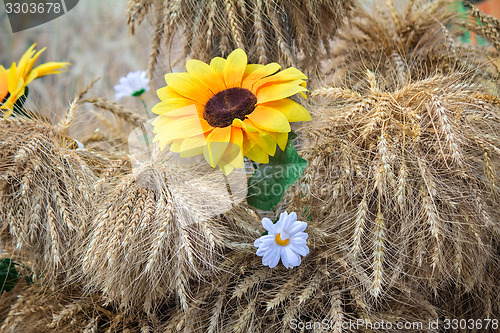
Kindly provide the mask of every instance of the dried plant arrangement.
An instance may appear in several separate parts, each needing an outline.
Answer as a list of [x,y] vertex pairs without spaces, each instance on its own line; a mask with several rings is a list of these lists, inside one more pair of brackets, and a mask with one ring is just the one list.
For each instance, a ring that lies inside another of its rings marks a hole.
[[178,297],[182,308],[186,308],[191,298],[191,284],[224,273],[221,264],[230,248],[238,248],[252,242],[259,226],[259,220],[253,211],[237,203],[222,177],[199,165],[195,169],[171,160],[171,163],[146,163],[135,170],[100,179],[96,195],[104,199],[97,205],[87,237],[77,256],[82,259],[76,278],[84,283],[85,289],[93,293],[102,293],[104,298],[125,311],[142,310],[151,314],[161,302]]
[[347,88],[320,89],[312,93],[318,105],[313,108],[316,118],[307,129],[303,152],[310,164],[303,177],[305,190],[298,188],[294,197],[296,210],[309,214],[330,233],[342,233],[344,241],[336,245],[341,249],[349,249],[350,259],[372,275],[371,293],[376,297],[380,295],[384,286],[407,279],[423,279],[422,283],[437,287],[443,281],[452,281],[470,288],[485,282],[488,277],[485,269],[497,254],[496,242],[500,233],[498,222],[499,187],[499,120],[498,96],[486,93],[479,85],[462,81],[463,74],[440,75],[411,83],[398,90],[387,92],[381,91],[370,71],[366,77],[372,88],[361,94]]
[[262,0],[212,0],[208,1],[178,0],[138,0],[129,2],[128,20],[132,31],[150,14],[153,18],[154,35],[149,66],[150,77],[159,57],[163,57],[162,46],[169,52],[174,39],[182,35],[185,42],[184,58],[189,57],[207,61],[216,56],[226,57],[233,49],[241,48],[248,52],[252,63],[262,63],[277,62],[283,65],[295,65],[302,64],[302,68],[309,66],[314,67],[318,58],[323,54],[330,52],[330,41],[336,30],[343,22],[353,6],[353,0],[312,0],[300,1],[296,0],[286,1]]
[[324,60],[324,82],[334,85],[346,85],[356,90],[369,88],[365,75],[367,69],[376,74],[381,89],[397,90],[412,81],[428,78],[436,73],[451,74],[459,71],[474,75],[476,79],[496,80],[498,74],[492,62],[499,55],[491,49],[462,42],[469,30],[474,31],[484,26],[470,20],[466,14],[460,14],[457,9],[461,2],[453,0],[419,0],[398,2],[377,0],[371,3],[356,7],[349,24],[339,30],[332,46],[332,54]]
[[[128,18],[132,31],[153,16],[153,45],[149,73],[181,43],[186,70],[166,74],[153,108],[148,107],[150,82],[145,71],[132,72],[118,80],[113,97],[88,94],[93,82],[78,93],[60,120],[44,118],[24,104],[28,97],[28,78],[42,77],[44,72],[30,72],[38,55],[31,46],[16,66],[0,67],[0,230],[0,333],[21,332],[395,332],[442,332],[447,319],[464,320],[469,331],[497,332],[500,317],[500,102],[497,67],[498,20],[484,14],[471,5],[460,15],[453,0],[363,1],[300,1],[254,0],[200,1],[130,0]],[[463,41],[469,30],[481,35],[489,44],[478,45]],[[39,66],[54,75],[68,63],[51,63]],[[311,81],[324,87],[308,91]]]
[[11,246],[14,252],[31,260],[33,271],[44,272],[40,275],[48,283],[57,279],[57,273],[71,271],[74,258],[73,246],[85,235],[89,216],[87,213],[92,205],[92,185],[97,179],[95,173],[75,152],[77,145],[74,140],[61,134],[56,127],[39,120],[9,118],[0,122],[0,135],[3,139],[0,143],[0,211],[0,233],[3,245]]

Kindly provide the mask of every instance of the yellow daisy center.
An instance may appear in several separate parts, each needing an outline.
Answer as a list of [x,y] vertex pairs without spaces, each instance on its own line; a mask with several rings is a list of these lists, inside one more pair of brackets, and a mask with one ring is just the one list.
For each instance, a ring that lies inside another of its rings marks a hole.
[[203,116],[206,121],[213,127],[226,127],[232,124],[234,119],[244,120],[246,116],[252,113],[255,109],[257,102],[257,98],[250,90],[242,88],[236,87],[234,88],[230,88],[219,92],[209,99],[205,106]]
[[289,239],[282,240],[279,233],[278,233],[275,238],[277,244],[281,246],[285,246],[289,244]]

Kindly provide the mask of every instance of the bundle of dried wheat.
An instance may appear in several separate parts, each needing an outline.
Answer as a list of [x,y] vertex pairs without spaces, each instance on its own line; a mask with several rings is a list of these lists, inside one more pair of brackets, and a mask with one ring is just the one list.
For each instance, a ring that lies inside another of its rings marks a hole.
[[305,67],[316,66],[318,57],[326,51],[330,51],[330,40],[353,5],[353,0],[297,0],[285,1],[263,0],[216,0],[204,1],[182,0],[132,0],[129,6],[129,22],[132,30],[143,21],[148,13],[153,13],[155,29],[149,68],[151,74],[160,55],[162,45],[166,45],[170,51],[174,38],[179,38],[180,32],[185,38],[185,55],[206,61],[216,56],[226,56],[233,50],[237,48],[245,49],[249,53],[251,63],[264,63],[274,61],[284,65],[297,65],[299,53]]
[[382,296],[384,289],[402,281],[418,282],[429,288],[436,288],[442,284],[456,284],[470,290],[489,281],[492,271],[487,269],[499,254],[495,243],[500,235],[499,213],[500,195],[499,183],[500,173],[500,101],[496,95],[485,93],[485,89],[474,83],[461,80],[462,74],[440,75],[406,84],[403,88],[390,92],[382,91],[372,73],[368,72],[369,90],[361,93],[345,88],[325,88],[312,92],[317,104],[312,109],[316,117],[303,133],[306,140],[303,151],[310,164],[306,170],[302,185],[297,187],[293,199],[294,209],[311,215],[312,220],[320,224],[324,232],[342,235],[340,242],[332,245],[340,251],[348,249],[350,255],[345,259],[364,270],[371,280],[370,293],[375,297]]
[[4,245],[11,246],[15,254],[27,257],[33,264],[33,270],[38,271],[40,277],[51,283],[57,279],[56,273],[70,270],[75,259],[73,250],[73,246],[77,240],[82,239],[84,235],[92,200],[92,185],[97,179],[93,171],[75,154],[76,142],[60,133],[55,127],[41,121],[31,120],[23,118],[9,118],[0,121],[0,217],[0,236]]
[[[69,331],[90,332],[184,332],[188,331],[213,332],[271,332],[292,331],[308,322],[319,322],[326,331],[341,332],[350,326],[349,331],[364,331],[363,324],[357,330],[349,323],[359,321],[367,322],[427,321],[438,317],[440,309],[426,299],[416,288],[408,286],[398,286],[399,291],[394,298],[374,303],[367,296],[366,290],[368,278],[354,267],[350,267],[340,254],[329,250],[329,243],[322,239],[300,267],[292,270],[281,267],[272,270],[263,266],[252,250],[247,249],[228,255],[227,260],[222,263],[225,273],[219,276],[213,276],[193,290],[193,294],[188,306],[184,308],[173,298],[156,304],[153,315],[141,311],[125,312],[113,306],[105,305],[106,299],[99,295],[82,296],[81,292],[65,289],[50,293],[42,286],[36,284],[30,287],[20,285],[7,296],[15,294],[20,296],[2,298],[0,305],[1,332],[65,332]],[[419,332],[418,327],[407,332]],[[397,332],[394,328],[387,332]]]
[[367,88],[364,74],[367,68],[378,75],[380,89],[394,89],[401,88],[409,82],[426,78],[436,73],[449,74],[459,71],[466,72],[478,79],[489,79],[498,77],[494,65],[487,63],[489,50],[462,41],[467,31],[463,26],[476,30],[481,25],[469,23],[466,15],[459,15],[457,8],[462,2],[453,0],[415,0],[407,1],[377,0],[355,9],[349,24],[339,30],[333,44],[333,52],[324,62],[326,80],[336,85],[344,84],[356,90]]
[[[239,253],[231,257],[231,263],[234,267],[224,277],[203,286],[195,296],[196,302],[186,311],[177,310],[174,314],[164,325],[164,331],[171,332],[196,331],[211,332],[278,332],[311,331],[341,332],[345,331],[360,332],[370,329],[361,325],[356,329],[350,323],[359,321],[366,322],[426,321],[438,316],[439,309],[425,298],[417,289],[409,286],[399,286],[393,297],[375,303],[366,292],[369,281],[368,276],[355,267],[349,266],[341,253],[329,250],[330,246],[326,239],[333,241],[333,237],[326,237],[308,256],[298,268],[290,270],[283,267],[271,269],[262,266],[260,258],[255,258],[253,253]],[[396,332],[396,329],[387,329],[386,332]],[[409,332],[419,332],[410,328]]]
[[227,187],[231,180],[203,165],[190,167],[173,160],[167,163],[146,162],[131,173],[119,175],[113,178],[102,178],[98,183],[102,188],[98,190],[97,214],[92,220],[87,240],[82,244],[82,278],[90,291],[102,292],[109,301],[125,309],[142,307],[149,313],[163,301],[178,296],[182,307],[186,308],[189,302],[190,284],[209,275],[220,274],[222,269],[219,264],[229,248],[250,245],[258,234],[259,221],[254,213],[234,202],[234,189]]
[[29,286],[20,282],[11,292],[0,295],[0,333],[7,333],[19,332],[34,333],[59,332],[83,332],[87,333],[96,332],[138,332],[149,327],[147,320],[141,321],[140,316],[130,314],[126,316],[121,312],[115,311],[110,307],[101,306],[104,300],[98,296],[83,296],[79,293],[66,289],[50,292],[43,286],[37,284]]

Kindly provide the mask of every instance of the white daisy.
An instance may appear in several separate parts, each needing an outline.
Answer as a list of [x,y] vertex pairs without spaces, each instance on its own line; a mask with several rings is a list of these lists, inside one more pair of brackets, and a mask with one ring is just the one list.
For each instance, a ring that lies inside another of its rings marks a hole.
[[256,254],[263,257],[262,260],[263,265],[268,266],[272,268],[276,267],[280,260],[286,268],[292,268],[301,264],[301,256],[305,256],[309,253],[309,249],[307,245],[308,234],[304,232],[307,226],[307,222],[297,221],[297,216],[295,212],[289,214],[282,212],[279,219],[275,225],[269,218],[262,218],[262,226],[267,230],[268,234],[261,237],[254,242],[254,246],[258,248]]
[[115,99],[120,99],[127,96],[132,96],[136,97],[141,95],[145,92],[149,90],[149,80],[147,77],[147,71],[137,71],[128,73],[126,77],[121,77],[119,80],[119,84],[115,85],[114,88],[116,92]]

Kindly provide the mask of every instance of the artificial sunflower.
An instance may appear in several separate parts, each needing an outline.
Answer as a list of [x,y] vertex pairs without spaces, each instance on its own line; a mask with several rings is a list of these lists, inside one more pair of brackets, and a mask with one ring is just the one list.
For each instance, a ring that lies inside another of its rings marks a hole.
[[59,69],[66,67],[70,63],[60,62],[48,62],[33,68],[34,64],[42,52],[44,52],[46,48],[44,48],[38,52],[34,49],[36,45],[36,42],[24,53],[20,60],[18,65],[14,62],[8,70],[0,65],[0,108],[6,110],[4,116],[10,116],[14,109],[14,105],[19,98],[24,95],[27,85],[37,78],[51,74],[60,73]]
[[203,154],[208,163],[213,167],[218,166],[226,176],[235,168],[243,168],[243,155],[258,163],[269,163],[269,156],[274,156],[277,144],[283,151],[287,145],[288,134],[291,130],[290,122],[311,120],[310,115],[306,109],[296,102],[288,98],[298,93],[305,96],[307,76],[293,67],[280,71],[281,66],[275,62],[267,65],[247,64],[247,55],[242,49],[236,49],[226,58],[215,57],[209,64],[196,60],[189,60],[186,65],[187,73],[170,73],[165,75],[167,86],[158,90],[158,95],[162,102],[158,103],[152,111],[159,115],[153,123],[156,135],[154,141],[159,143],[161,150],[171,143],[170,151],[179,152],[181,157],[187,157]]

